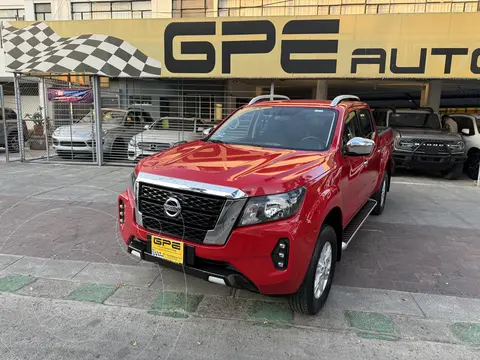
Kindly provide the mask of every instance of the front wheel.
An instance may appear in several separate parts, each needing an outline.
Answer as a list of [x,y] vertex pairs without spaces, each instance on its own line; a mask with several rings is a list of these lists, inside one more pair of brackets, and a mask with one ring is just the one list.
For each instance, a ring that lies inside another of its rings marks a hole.
[[8,134],[8,150],[13,153],[18,153],[20,149],[20,145],[18,133],[15,131]]
[[290,306],[294,311],[305,314],[314,315],[318,313],[324,305],[330,292],[336,264],[337,254],[337,238],[335,230],[329,225],[323,225],[316,243],[312,257],[304,279],[298,291],[289,297],[289,302]]
[[377,203],[375,207],[371,213],[373,215],[381,215],[383,212],[385,207],[388,187],[388,183],[390,180],[388,175],[385,171],[384,173],[381,185],[379,189],[377,191],[372,197],[373,200],[377,201]]
[[480,165],[480,152],[470,153],[469,155],[466,162],[465,167],[466,172],[469,178],[473,180],[477,180],[478,178],[479,169]]
[[463,164],[456,164],[450,169],[444,172],[442,172],[444,179],[449,180],[456,180],[460,178],[462,174],[463,170]]

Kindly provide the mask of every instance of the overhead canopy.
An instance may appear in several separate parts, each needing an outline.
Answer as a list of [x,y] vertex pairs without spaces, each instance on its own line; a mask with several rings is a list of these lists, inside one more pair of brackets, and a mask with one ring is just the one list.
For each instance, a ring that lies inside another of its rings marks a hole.
[[78,21],[57,21],[36,23],[18,22],[7,23],[3,32],[7,71],[23,73],[46,73],[53,74],[68,73],[95,74],[103,76],[140,78],[147,77],[190,78],[283,79],[314,78],[407,79],[480,79],[480,32],[474,31],[480,21],[480,13],[399,14],[285,17],[173,19],[133,19]]

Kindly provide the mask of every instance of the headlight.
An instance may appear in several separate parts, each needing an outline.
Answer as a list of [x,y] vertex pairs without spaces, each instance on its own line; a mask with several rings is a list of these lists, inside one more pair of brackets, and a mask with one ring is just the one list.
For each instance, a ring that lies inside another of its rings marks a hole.
[[416,143],[412,141],[399,139],[396,143],[395,147],[398,149],[411,149],[420,145],[419,143]]
[[251,225],[261,223],[288,218],[295,214],[298,210],[301,204],[305,194],[305,188],[302,187],[287,193],[252,198],[248,201],[241,218],[239,226]]
[[54,131],[53,135],[55,136],[59,136],[60,134],[60,128],[58,128]]
[[130,139],[129,145],[130,145],[134,147],[136,147],[137,143],[135,138],[134,137]]
[[465,148],[465,143],[462,141],[458,141],[457,143],[453,143],[447,144],[448,148],[453,151],[458,152],[463,151]]
[[108,131],[109,130],[102,130],[102,134],[103,136],[107,135]]
[[130,177],[130,182],[129,186],[133,193],[135,194],[136,192],[135,186],[137,177],[137,174],[133,171]]

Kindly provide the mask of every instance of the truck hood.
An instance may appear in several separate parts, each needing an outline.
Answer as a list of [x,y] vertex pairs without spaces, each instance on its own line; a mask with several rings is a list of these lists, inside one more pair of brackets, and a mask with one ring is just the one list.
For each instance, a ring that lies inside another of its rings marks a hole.
[[394,128],[393,130],[396,137],[400,137],[403,139],[415,139],[436,140],[445,141],[462,140],[462,136],[460,134],[450,133],[446,131],[441,130],[414,128]]
[[200,140],[172,148],[163,152],[144,159],[139,165],[138,170],[146,173],[236,188],[240,189],[249,196],[255,196],[287,192],[295,189],[303,185],[310,180],[325,174],[331,167],[333,154],[325,152],[314,152],[267,148],[206,142]]
[[[95,124],[74,124],[72,125],[62,126],[56,129],[53,135],[57,138],[66,138],[70,139],[71,136],[75,138],[84,138],[88,140],[92,139],[92,135],[95,129]],[[102,130],[112,130],[119,125],[113,124],[102,124]]]

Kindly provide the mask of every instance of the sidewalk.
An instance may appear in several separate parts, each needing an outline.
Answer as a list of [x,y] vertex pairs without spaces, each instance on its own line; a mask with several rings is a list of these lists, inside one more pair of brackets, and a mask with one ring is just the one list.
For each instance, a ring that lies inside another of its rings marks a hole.
[[[292,313],[283,297],[269,297],[205,282],[181,273],[146,263],[141,266],[118,265],[4,255],[0,255],[0,299],[6,312],[6,320],[0,320],[0,324],[7,322],[12,309],[5,307],[5,303],[23,301],[37,305],[48,300],[51,305],[75,309],[79,303],[98,303],[95,313],[133,311],[136,317],[152,317],[161,322],[184,321],[190,327],[202,320],[209,319],[216,324],[220,321],[234,321],[251,326],[298,331],[338,332],[359,341],[370,340],[385,342],[429,342],[459,346],[465,353],[456,359],[476,358],[468,354],[480,355],[480,300],[447,296],[339,286],[334,286],[326,306],[315,318]],[[61,316],[57,320],[64,325],[73,319]],[[81,336],[88,334],[89,328],[78,328]],[[210,326],[203,324],[205,332]],[[39,318],[46,315],[39,313]]]

